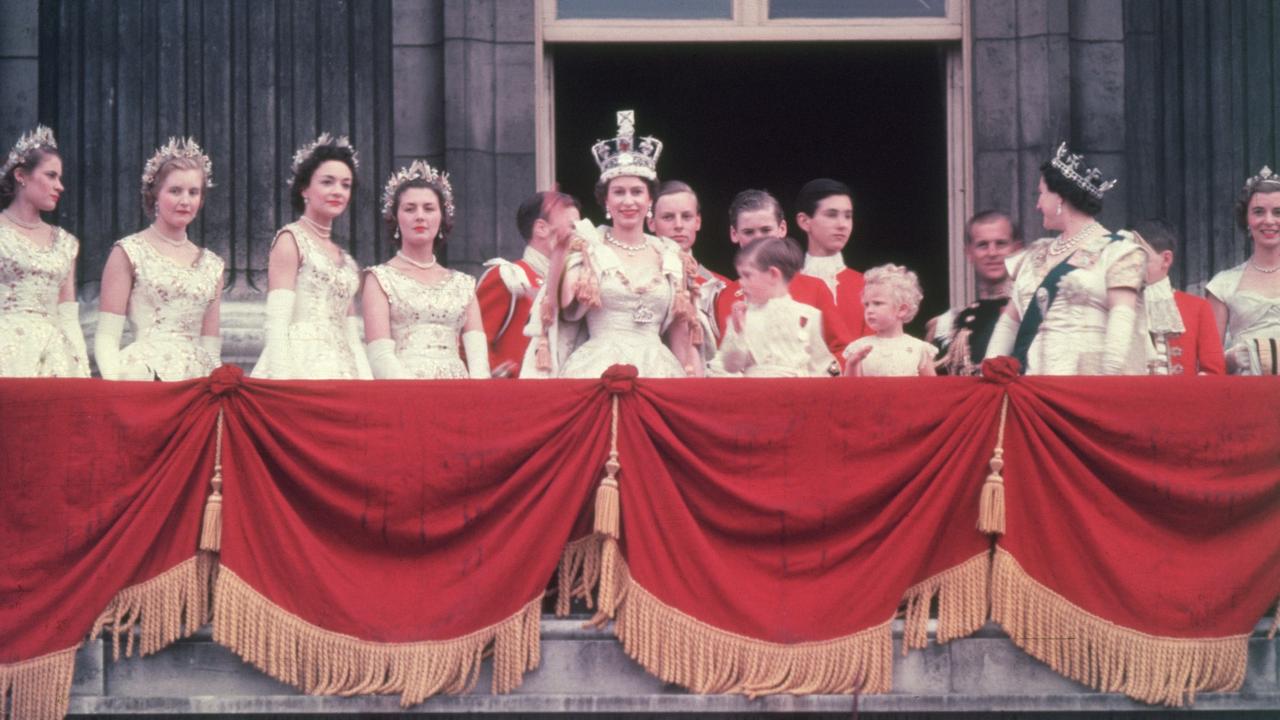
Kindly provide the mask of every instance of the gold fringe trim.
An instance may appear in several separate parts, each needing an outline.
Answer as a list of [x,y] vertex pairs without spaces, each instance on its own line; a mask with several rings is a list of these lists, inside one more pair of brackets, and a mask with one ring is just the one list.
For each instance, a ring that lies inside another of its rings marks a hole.
[[629,577],[626,567],[620,560],[617,568],[625,589],[618,607],[614,631],[628,655],[665,682],[676,683],[700,694],[737,693],[755,697],[768,694],[882,693],[891,690],[892,674],[891,620],[852,635],[826,641],[789,644],[771,643],[719,630],[661,602]]
[[1189,639],[1155,636],[1125,628],[1082,610],[1028,575],[1013,556],[998,546],[994,559],[992,579],[992,617],[1006,629],[1015,644],[1059,673],[1103,692],[1119,692],[1140,701],[1177,707],[1194,702],[1196,691],[1237,691],[1245,680],[1248,634],[1223,638]]
[[211,493],[205,505],[199,549],[216,552],[220,550],[220,541],[222,529],[221,509],[222,499],[221,491],[222,485],[222,454],[224,410],[219,407],[216,428],[215,462],[214,473],[210,481],[211,487]]
[[10,717],[16,720],[61,720],[67,713],[76,655],[79,645],[36,658],[0,666],[0,717]]
[[599,582],[601,569],[601,536],[593,534],[565,545],[559,568],[557,598],[555,612],[558,617],[568,616],[573,598],[582,598],[589,609],[593,607],[593,595]]
[[120,659],[120,638],[125,637],[125,657],[132,656],[135,626],[140,627],[139,654],[143,656],[156,652],[179,639],[192,635],[209,620],[212,580],[217,573],[217,558],[211,554],[200,551],[194,556],[146,582],[123,589],[117,594],[99,616],[90,634],[92,638],[104,629],[112,637],[113,659]]
[[521,685],[524,673],[536,668],[540,660],[540,616],[542,597],[535,598],[506,620],[461,637],[446,640],[397,643],[372,642],[319,628],[280,608],[224,567],[217,578],[212,638],[270,676],[314,695],[401,694],[401,706],[416,705],[432,695],[466,693],[475,687],[487,648],[493,647],[493,693],[506,693]]
[[991,472],[986,478],[981,492],[978,529],[985,534],[1003,534],[1005,530],[1005,514],[1004,481],[1001,474],[1003,467],[1003,445],[1009,398],[1007,391],[1003,396],[998,429],[997,443],[989,464]]
[[938,615],[936,642],[940,644],[973,634],[984,625],[989,614],[991,557],[987,550],[960,564],[931,577],[909,588],[904,595],[906,603],[902,652],[905,657],[909,649],[925,648],[927,644],[927,631],[931,601],[936,596],[938,600]]

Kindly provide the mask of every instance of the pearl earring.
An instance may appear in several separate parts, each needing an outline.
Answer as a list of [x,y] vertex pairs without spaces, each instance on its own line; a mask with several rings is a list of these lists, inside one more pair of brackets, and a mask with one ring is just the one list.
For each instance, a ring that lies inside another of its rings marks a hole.
[[606,220],[611,220],[612,218],[610,211],[606,210],[605,215]]
[[394,231],[393,235],[394,241],[395,239],[398,243],[401,239],[401,229],[397,226]]
[[654,215],[653,216],[653,211],[651,206],[646,212],[646,218],[648,219],[652,219]]
[[1062,213],[1063,202],[1059,202],[1056,209],[1055,214],[1056,215],[1060,216]]

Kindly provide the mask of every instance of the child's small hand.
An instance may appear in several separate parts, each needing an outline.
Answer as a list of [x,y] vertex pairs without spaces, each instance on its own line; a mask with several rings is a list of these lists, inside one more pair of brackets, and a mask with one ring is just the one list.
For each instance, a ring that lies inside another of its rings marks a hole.
[[865,345],[846,354],[845,376],[854,376],[858,367],[863,360],[870,354],[873,349],[871,345]]
[[740,301],[734,303],[731,309],[730,319],[735,331],[740,334],[743,332],[747,307],[745,302]]

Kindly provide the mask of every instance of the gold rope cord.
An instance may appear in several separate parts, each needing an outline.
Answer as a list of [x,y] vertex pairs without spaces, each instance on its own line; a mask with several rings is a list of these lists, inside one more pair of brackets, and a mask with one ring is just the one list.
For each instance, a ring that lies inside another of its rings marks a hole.
[[1059,673],[1103,692],[1119,692],[1145,703],[1178,706],[1193,702],[1197,691],[1237,691],[1245,679],[1249,634],[1221,638],[1191,639],[1155,636],[1126,628],[1084,611],[1031,577],[1009,552],[997,546],[992,574],[992,618],[1003,626],[1015,644]]
[[991,558],[988,550],[910,587],[903,596],[906,602],[902,651],[904,657],[910,649],[919,649],[927,646],[927,630],[931,601],[936,597],[938,601],[938,620],[935,641],[940,644],[971,635],[985,624],[989,614]]
[[396,643],[373,642],[322,629],[278,607],[225,567],[217,578],[212,638],[272,677],[314,695],[401,694],[401,706],[414,705],[437,693],[460,694],[474,689],[486,651],[490,647],[494,658],[492,692],[506,693],[521,685],[524,673],[536,668],[540,660],[540,617],[542,596],[535,598],[510,617],[494,625],[449,640]]
[[1004,451],[1003,446],[1009,400],[1009,394],[1005,392],[1002,399],[996,446],[989,464],[991,471],[986,478],[981,492],[978,529],[985,534],[1003,534],[1005,530],[1005,515],[1004,482],[1001,474],[1004,466],[1003,455]]

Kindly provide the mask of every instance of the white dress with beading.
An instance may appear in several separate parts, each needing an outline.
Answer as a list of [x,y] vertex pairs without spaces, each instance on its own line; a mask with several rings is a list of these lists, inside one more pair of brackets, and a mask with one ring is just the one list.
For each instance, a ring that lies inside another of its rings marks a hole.
[[[1144,307],[1140,300],[1145,276],[1146,252],[1125,235],[1114,235],[1096,223],[1084,236],[1068,261],[1073,268],[1059,280],[1057,297],[1050,306],[1028,351],[1026,374],[1031,375],[1102,375],[1109,310],[1108,289],[1128,288],[1139,293],[1139,306],[1136,311],[1135,331],[1126,354],[1123,374],[1147,374],[1148,342]],[[1048,300],[1047,294],[1039,291],[1043,280],[1057,263],[1047,257],[1052,238],[1036,240],[1026,251],[1006,260],[1013,282],[1012,302],[1020,318],[1025,318],[1031,303],[1039,303],[1043,309]]]
[[[1229,314],[1224,347],[1230,349],[1238,345],[1280,339],[1280,297],[1267,297],[1252,291],[1239,289],[1247,263],[1217,273],[1204,288],[1227,307]],[[1260,374],[1260,367],[1251,367],[1247,372],[1242,369],[1238,374]],[[1250,364],[1255,365],[1260,361],[1255,352],[1250,352]]]
[[[352,347],[347,338],[347,317],[360,283],[359,268],[354,259],[345,251],[336,263],[303,224],[295,222],[285,226],[277,233],[290,232],[297,245],[300,262],[294,290],[295,302],[287,333],[287,347],[280,352],[265,347],[251,374],[255,378],[312,379],[355,379],[361,376]],[[278,362],[287,367],[273,367]]]
[[53,228],[54,240],[49,248],[39,248],[11,228],[0,226],[0,377],[89,377],[87,356],[77,350],[58,324],[57,307],[60,288],[73,268],[78,249],[76,237],[59,228]]
[[122,350],[120,356],[121,379],[177,381],[207,376],[220,363],[200,345],[205,314],[216,299],[224,268],[224,261],[215,253],[202,248],[192,264],[183,265],[159,253],[141,233],[124,238],[116,243],[126,255],[133,269],[133,286],[129,297],[127,314],[134,334],[134,342]]
[[476,280],[465,273],[449,270],[446,279],[429,285],[385,263],[369,269],[385,293],[389,302],[391,334],[395,344],[395,354],[410,377],[420,379],[466,379],[468,371],[459,354],[459,338],[467,318],[467,311],[475,296]]

